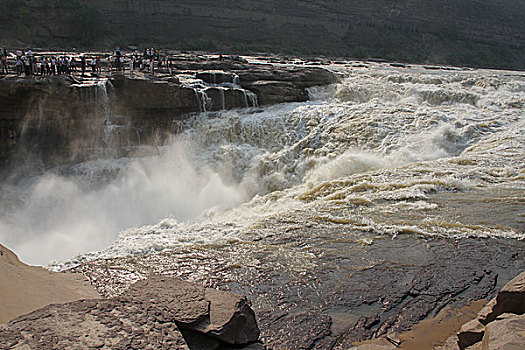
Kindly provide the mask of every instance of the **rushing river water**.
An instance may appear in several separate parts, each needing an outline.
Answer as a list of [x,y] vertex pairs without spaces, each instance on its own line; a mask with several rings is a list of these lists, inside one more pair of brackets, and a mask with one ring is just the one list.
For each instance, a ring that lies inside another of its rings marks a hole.
[[[333,300],[347,282],[357,285],[365,279],[359,271],[389,269],[380,275],[385,286],[415,279],[414,274],[430,265],[458,265],[458,275],[485,263],[504,279],[524,267],[525,209],[525,75],[519,72],[471,70],[429,70],[422,67],[396,68],[381,64],[332,66],[342,75],[341,84],[311,90],[310,102],[200,114],[179,124],[180,133],[154,156],[138,158],[104,159],[54,169],[45,174],[3,186],[3,216],[0,222],[0,239],[29,262],[44,264],[53,259],[52,268],[60,270],[84,263],[84,272],[102,280],[103,271],[96,275],[97,259],[133,256],[114,261],[120,272],[109,273],[99,289],[110,296],[132,281],[150,273],[170,273],[252,294],[257,313],[296,309],[305,302],[301,310],[323,308],[331,318],[332,333],[346,329],[361,314],[377,313],[385,304],[384,299],[361,313],[358,301],[342,303]],[[372,275],[358,290],[370,289]],[[222,282],[210,283],[214,277]]]

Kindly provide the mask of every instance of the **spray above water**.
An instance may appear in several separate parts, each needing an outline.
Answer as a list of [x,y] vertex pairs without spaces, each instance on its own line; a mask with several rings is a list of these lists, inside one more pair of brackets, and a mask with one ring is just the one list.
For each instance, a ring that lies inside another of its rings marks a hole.
[[[100,249],[113,242],[117,233],[126,228],[152,223],[168,217],[180,222],[195,219],[203,212],[212,208],[219,210],[236,205],[243,200],[243,196],[234,188],[223,183],[219,176],[207,167],[197,167],[188,160],[188,145],[181,142],[175,142],[160,156],[110,163],[103,160],[84,163],[75,176],[65,176],[49,173],[34,179],[29,187],[17,190],[29,193],[25,202],[10,210],[2,219],[0,226],[0,240],[9,246],[15,247],[23,260],[31,263],[44,264],[53,259],[64,259],[83,252]],[[115,174],[117,169],[119,174],[109,182],[97,182],[90,184],[86,176],[105,170],[110,174]]]
[[[12,191],[26,191],[29,195],[18,194],[11,196],[22,201],[8,206],[9,215],[3,215],[0,224],[0,240],[16,249],[26,261],[44,264],[51,259],[65,259],[82,252],[78,260],[146,253],[185,245],[220,244],[242,240],[250,241],[298,227],[345,225],[348,232],[395,236],[399,234],[522,237],[511,229],[451,223],[430,215],[440,207],[429,201],[429,195],[445,192],[456,193],[497,186],[524,187],[522,174],[525,161],[523,155],[523,109],[525,98],[525,82],[505,77],[487,78],[488,72],[426,73],[419,69],[401,71],[379,67],[358,72],[341,71],[348,76],[340,85],[311,89],[311,102],[285,104],[264,108],[203,113],[179,123],[176,139],[160,150],[160,155],[141,158],[101,159],[69,167],[67,173],[55,171],[33,180],[30,186],[14,186]],[[56,263],[57,270],[70,264]]]

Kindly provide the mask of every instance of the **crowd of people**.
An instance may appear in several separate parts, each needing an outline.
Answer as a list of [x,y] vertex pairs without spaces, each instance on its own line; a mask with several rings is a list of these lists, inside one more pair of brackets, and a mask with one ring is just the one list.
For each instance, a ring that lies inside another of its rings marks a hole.
[[[118,47],[115,51],[114,54],[103,59],[99,56],[83,54],[80,57],[72,55],[35,55],[30,48],[26,51],[16,50],[9,60],[8,50],[4,48],[0,50],[0,75],[6,75],[10,73],[14,73],[18,76],[38,76],[61,75],[71,75],[78,72],[83,79],[90,70],[92,74],[102,74],[103,70],[102,67],[105,66],[107,73],[111,74],[114,70],[123,72],[127,70],[132,77],[135,72],[148,72],[151,74],[155,74],[155,68],[162,66],[163,58],[158,49],[146,48],[141,56],[137,51],[130,54],[124,55]],[[9,66],[10,60],[12,67]]]

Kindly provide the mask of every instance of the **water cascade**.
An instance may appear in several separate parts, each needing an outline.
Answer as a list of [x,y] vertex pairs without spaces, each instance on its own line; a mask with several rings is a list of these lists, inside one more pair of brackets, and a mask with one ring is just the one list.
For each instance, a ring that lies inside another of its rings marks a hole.
[[[110,256],[173,248],[188,245],[209,244],[225,239],[250,240],[276,230],[283,232],[297,225],[330,225],[339,221],[357,235],[394,235],[409,230],[425,236],[523,237],[512,227],[492,227],[450,223],[428,214],[436,205],[429,200],[429,194],[464,192],[501,185],[513,188],[521,182],[519,174],[524,162],[522,148],[524,82],[518,78],[501,75],[489,78],[498,85],[471,84],[469,80],[486,81],[488,72],[426,72],[416,69],[399,72],[379,67],[371,74],[365,67],[360,74],[341,71],[348,77],[339,85],[311,90],[311,102],[289,103],[266,108],[223,110],[228,103],[226,96],[234,91],[242,100],[241,107],[257,107],[256,95],[233,86],[193,85],[204,112],[214,109],[215,113],[203,113],[171,125],[176,134],[172,142],[159,150],[159,155],[137,159],[106,161],[102,159],[76,167],[71,173],[104,173],[112,174],[107,183],[96,189],[109,194],[102,209],[113,214],[102,218],[84,217],[93,229],[68,231],[67,226],[54,227],[50,221],[38,240],[53,242],[55,232],[77,232],[82,237],[103,232],[103,244],[114,241],[109,248],[98,245],[91,257]],[[40,192],[37,198],[48,198],[53,193],[78,193],[77,179],[48,176],[47,180],[35,179],[39,189],[54,189],[50,192]],[[98,198],[102,194],[88,187],[80,197]],[[97,91],[102,106],[106,100],[107,89],[102,84]],[[53,209],[65,216],[78,203]],[[128,204],[112,199],[117,193],[135,206],[132,210]],[[183,190],[187,179],[192,179],[192,194]],[[102,108],[103,120],[115,119]],[[115,130],[107,130],[106,142],[113,137]],[[204,200],[204,193],[213,193],[211,202]],[[84,209],[75,213],[82,223]],[[408,211],[407,215],[392,221],[392,217]],[[426,213],[428,220],[419,220],[419,213]],[[98,227],[92,222],[105,223],[104,227]],[[20,215],[33,215],[21,209]],[[196,209],[188,213],[184,207]],[[62,203],[70,201],[66,195]],[[130,220],[129,213],[138,220]]]

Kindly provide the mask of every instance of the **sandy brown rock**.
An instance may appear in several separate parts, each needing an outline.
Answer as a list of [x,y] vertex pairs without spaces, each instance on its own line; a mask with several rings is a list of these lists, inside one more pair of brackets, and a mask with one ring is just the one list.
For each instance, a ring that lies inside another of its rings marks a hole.
[[152,305],[161,310],[163,316],[167,321],[174,322],[178,322],[182,325],[187,326],[197,325],[209,318],[209,302],[204,298],[205,288],[191,283],[160,276],[153,276],[148,279],[140,281],[131,286],[119,299],[144,305]]
[[260,334],[253,311],[245,297],[237,294],[208,289],[198,285],[179,280],[161,276],[153,276],[149,279],[141,281],[132,286],[123,295],[110,299],[93,299],[76,301],[63,304],[53,304],[16,318],[0,329],[0,349],[17,349],[25,347],[29,349],[68,349],[72,348],[123,349],[188,349],[188,343],[192,349],[211,350],[227,344],[246,345],[257,340]]
[[129,303],[119,300],[82,300],[65,304],[51,305],[20,317],[8,323],[7,329],[0,330],[0,348],[5,349],[25,348],[38,350],[57,349],[70,349],[74,348],[85,349],[189,349],[175,323],[171,322],[166,322],[151,308],[145,308],[139,304]]
[[493,297],[480,311],[477,316],[477,320],[480,322],[485,323],[489,318],[490,317],[495,317],[494,314],[495,314],[494,307],[495,307],[497,303],[497,299]]
[[258,339],[260,332],[255,318],[255,314],[251,308],[249,302],[246,297],[239,294],[231,293],[208,288],[205,292],[205,298],[210,304],[210,310],[209,323],[203,328],[203,333],[211,335],[225,342],[232,344],[243,344],[252,342]]
[[498,294],[495,300],[490,303],[487,307],[481,311],[478,320],[485,325],[496,319],[496,317],[504,313],[509,312],[517,314],[521,314],[525,313],[525,272],[522,272],[503,287]]
[[41,267],[29,266],[21,262],[13,252],[0,245],[0,323],[4,323],[16,317],[38,309],[52,303],[61,303],[73,301],[81,299],[88,299],[99,298],[100,296],[85,277],[80,274],[66,273],[58,273],[52,272]]
[[122,295],[120,299],[144,305],[152,305],[160,311],[163,318],[171,322],[175,322],[184,328],[199,332],[230,344],[244,344],[258,340],[260,332],[255,319],[255,315],[246,297],[238,294],[225,292],[207,288],[177,279],[163,276],[152,276],[148,279],[138,282],[132,286]]
[[351,350],[394,350],[397,348],[393,345],[387,345],[369,344],[363,344],[363,345],[352,347]]
[[505,314],[505,317],[500,317],[487,325],[485,334],[483,338],[482,345],[482,350],[522,350],[525,346],[525,315],[517,315]]
[[482,340],[485,330],[484,325],[480,323],[476,318],[466,323],[457,334],[458,340],[458,344],[460,349],[464,349]]
[[434,350],[459,350],[458,340],[456,335],[454,334],[449,337],[441,344],[434,346]]

